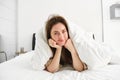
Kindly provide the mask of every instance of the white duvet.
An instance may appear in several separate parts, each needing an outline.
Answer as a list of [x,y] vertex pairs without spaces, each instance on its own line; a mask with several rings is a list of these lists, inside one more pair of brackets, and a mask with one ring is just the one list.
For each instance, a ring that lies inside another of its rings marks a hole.
[[[85,31],[80,27],[78,25],[71,23],[73,22],[68,21],[69,31],[70,37],[72,40],[77,51],[79,56],[83,62],[84,62],[88,65],[88,69],[94,69],[104,67],[110,62],[111,58],[111,54],[113,53],[111,49],[110,51],[110,47],[107,46],[102,43],[99,43],[94,40],[93,41],[92,34],[89,33]],[[36,40],[35,53],[32,59],[33,68],[38,70],[42,70],[46,67],[44,66],[49,59],[52,55],[52,53],[47,43],[45,33],[45,27],[42,27],[38,33],[36,33]]]
[[33,69],[31,65],[31,59],[34,54],[34,51],[30,51],[32,52],[29,52],[25,54],[23,54],[12,59],[6,62],[0,64],[0,80],[120,80],[120,75],[119,77],[120,71],[120,64],[113,63],[101,68],[92,70],[88,70],[81,72],[76,71],[71,69],[71,67],[66,67],[62,68],[59,72],[54,73],[50,73],[46,71],[42,70],[41,71]]

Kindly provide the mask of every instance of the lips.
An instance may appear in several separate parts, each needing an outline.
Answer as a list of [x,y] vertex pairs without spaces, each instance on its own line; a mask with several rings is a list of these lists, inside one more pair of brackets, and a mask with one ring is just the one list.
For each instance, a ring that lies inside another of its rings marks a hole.
[[64,42],[64,40],[57,40],[60,42]]
[[65,43],[65,41],[63,40],[58,40],[58,44],[60,45],[64,45]]

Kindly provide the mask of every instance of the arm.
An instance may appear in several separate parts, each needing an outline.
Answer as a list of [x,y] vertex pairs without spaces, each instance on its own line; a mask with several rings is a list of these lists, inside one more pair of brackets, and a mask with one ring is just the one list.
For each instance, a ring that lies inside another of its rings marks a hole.
[[65,49],[66,47],[71,53],[72,58],[73,62],[73,68],[78,71],[83,71],[84,69],[84,65],[80,58],[79,57],[79,56],[71,40],[72,39],[68,39],[65,45]]
[[49,63],[49,60],[47,64],[49,65],[46,65],[46,68],[48,71],[53,73],[59,70],[60,63],[59,65],[61,53],[62,47],[61,47],[57,45],[56,44],[53,40],[50,39],[49,41],[49,45],[52,47],[56,48],[56,50],[55,54],[53,58]]
[[71,52],[73,62],[73,66],[75,70],[79,71],[83,71],[84,69],[83,63],[82,62],[79,57],[77,52],[76,51],[72,51],[74,52]]

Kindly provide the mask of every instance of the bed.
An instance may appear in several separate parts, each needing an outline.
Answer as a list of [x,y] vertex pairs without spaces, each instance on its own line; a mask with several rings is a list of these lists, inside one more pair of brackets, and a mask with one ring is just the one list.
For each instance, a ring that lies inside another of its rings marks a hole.
[[31,58],[34,53],[34,51],[30,51],[30,52],[25,53],[27,54],[22,54],[10,60],[0,64],[0,80],[120,80],[120,75],[119,77],[120,71],[120,64],[110,64],[107,66],[103,68],[94,70],[88,70],[81,72],[75,71],[70,68],[72,67],[66,67],[62,68],[59,72],[54,73],[50,73],[46,71],[43,70],[43,71],[34,70],[31,65]]

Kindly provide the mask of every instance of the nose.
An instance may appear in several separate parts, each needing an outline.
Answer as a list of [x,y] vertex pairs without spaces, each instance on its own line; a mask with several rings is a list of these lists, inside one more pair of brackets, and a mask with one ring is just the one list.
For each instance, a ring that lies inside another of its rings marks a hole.
[[59,37],[60,39],[64,39],[64,35],[61,33],[60,32]]

